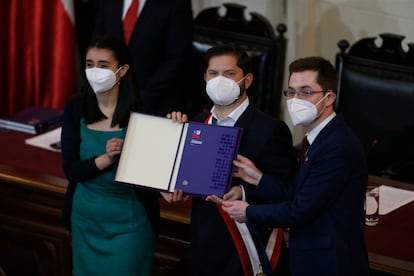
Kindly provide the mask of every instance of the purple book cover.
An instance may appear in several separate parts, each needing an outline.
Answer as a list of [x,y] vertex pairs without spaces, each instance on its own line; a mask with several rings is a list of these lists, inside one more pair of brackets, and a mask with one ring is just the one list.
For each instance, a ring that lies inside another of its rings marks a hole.
[[233,166],[232,162],[236,157],[238,152],[242,130],[241,128],[219,126],[193,122],[189,122],[188,130],[185,139],[185,143],[181,159],[180,166],[175,187],[175,189],[181,189],[188,194],[201,196],[216,195],[221,197],[230,189],[233,171]]
[[63,110],[52,108],[40,106],[34,106],[29,108],[4,117],[0,119],[0,126],[4,128],[10,129],[36,134],[42,133],[51,130],[60,126],[62,121],[63,114]]

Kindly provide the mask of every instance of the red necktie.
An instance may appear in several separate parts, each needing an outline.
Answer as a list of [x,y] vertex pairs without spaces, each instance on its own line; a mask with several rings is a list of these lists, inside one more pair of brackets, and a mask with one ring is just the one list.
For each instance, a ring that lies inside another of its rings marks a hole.
[[123,27],[124,37],[126,44],[128,44],[133,30],[134,28],[137,17],[139,4],[139,0],[132,0],[132,2],[127,12],[123,21]]
[[310,145],[308,140],[307,137],[308,136],[305,136],[302,141],[300,152],[299,159],[299,167],[302,164],[306,163],[307,160],[306,159],[307,151]]

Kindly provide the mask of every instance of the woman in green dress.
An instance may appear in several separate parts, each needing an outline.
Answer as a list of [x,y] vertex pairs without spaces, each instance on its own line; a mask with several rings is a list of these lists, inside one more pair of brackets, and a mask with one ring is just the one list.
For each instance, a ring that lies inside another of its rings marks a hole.
[[156,240],[153,221],[154,222],[158,213],[157,196],[144,191],[139,191],[127,186],[115,183],[114,179],[118,157],[120,153],[130,112],[137,109],[137,98],[127,46],[120,40],[109,37],[103,37],[94,41],[87,50],[85,72],[86,80],[80,94],[69,101],[65,108],[61,140],[62,144],[62,155],[64,172],[69,181],[69,185],[65,198],[64,219],[67,226],[72,232],[73,264],[73,275],[151,275],[151,269]]

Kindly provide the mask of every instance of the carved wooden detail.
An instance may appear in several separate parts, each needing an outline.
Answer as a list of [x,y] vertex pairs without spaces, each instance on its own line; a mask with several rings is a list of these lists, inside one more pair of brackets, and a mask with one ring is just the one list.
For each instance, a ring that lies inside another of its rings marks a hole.
[[192,72],[194,82],[195,92],[192,96],[193,104],[197,106],[201,105],[205,107],[211,106],[211,102],[208,98],[205,92],[205,83],[203,77],[205,71],[206,65],[204,53],[211,47],[220,44],[234,44],[246,51],[251,56],[254,77],[254,81],[248,92],[252,104],[268,114],[279,117],[280,108],[281,92],[284,80],[284,71],[287,39],[284,36],[287,29],[286,24],[278,24],[275,29],[268,20],[260,14],[253,12],[250,13],[250,19],[246,19],[245,12],[246,7],[242,5],[234,3],[224,3],[225,13],[222,17],[219,11],[220,7],[211,7],[201,11],[194,19],[193,52],[193,68]]
[[339,82],[336,109],[343,114],[348,123],[360,139],[365,149],[370,174],[379,175],[406,182],[414,183],[414,144],[412,140],[414,133],[414,117],[412,112],[414,104],[414,43],[407,43],[408,51],[404,50],[402,43],[406,36],[397,34],[386,33],[378,35],[381,39],[378,44],[377,37],[364,38],[356,42],[351,47],[348,41],[344,40],[339,41],[338,46],[340,50],[336,57],[336,64],[339,74]]

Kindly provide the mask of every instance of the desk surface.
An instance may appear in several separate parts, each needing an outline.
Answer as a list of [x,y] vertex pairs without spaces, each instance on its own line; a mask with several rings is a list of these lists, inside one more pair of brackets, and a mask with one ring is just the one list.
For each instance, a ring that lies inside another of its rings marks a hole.
[[[2,153],[0,157],[0,180],[13,178],[25,185],[36,185],[41,189],[49,192],[64,193],[66,188],[66,182],[61,166],[61,157],[58,153],[26,145],[23,141],[33,135],[12,131],[0,132],[0,145],[2,145]],[[376,226],[366,226],[366,239],[369,255],[371,268],[401,275],[414,275],[414,201],[386,215],[380,217],[380,223]],[[179,204],[168,204],[161,200],[161,216],[166,219],[188,224],[190,212],[190,202]],[[370,175],[369,182],[378,185],[382,184],[397,187],[414,190],[414,185],[390,180]]]
[[1,152],[0,163],[5,165],[14,166],[28,171],[29,172],[39,173],[43,174],[56,176],[65,179],[61,164],[61,156],[59,152],[53,152],[25,144],[25,139],[32,137],[34,136],[32,135],[20,132],[7,131],[5,132],[0,132],[0,138]]
[[[371,267],[380,270],[385,271],[399,275],[414,275],[414,201],[397,209],[386,215],[380,216],[379,224],[375,226],[365,226],[365,234]],[[385,185],[410,190],[414,190],[414,185],[387,179],[375,176],[369,176],[369,183],[377,185]]]

